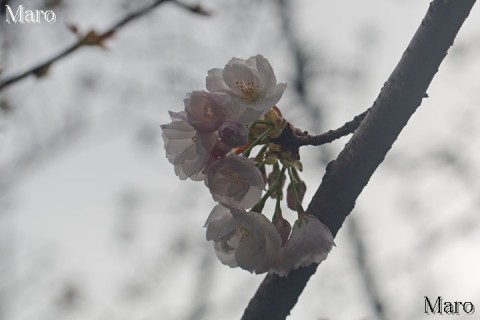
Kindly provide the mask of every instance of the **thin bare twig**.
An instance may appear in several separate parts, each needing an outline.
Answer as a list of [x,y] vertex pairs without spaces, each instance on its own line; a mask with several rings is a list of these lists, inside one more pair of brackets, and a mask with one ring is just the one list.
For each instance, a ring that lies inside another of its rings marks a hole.
[[[52,65],[59,60],[69,55],[78,49],[84,46],[98,46],[103,47],[104,41],[110,38],[121,28],[133,21],[145,15],[161,4],[169,2],[174,4],[193,13],[206,16],[210,14],[198,5],[188,5],[176,0],[157,0],[149,5],[130,13],[115,23],[103,33],[98,33],[92,30],[83,35],[79,35],[78,39],[75,43],[64,49],[46,61],[17,74],[6,78],[0,81],[0,91],[5,88],[31,75],[38,77],[44,76]],[[72,31],[76,32],[75,27],[71,27]]]
[[358,128],[360,124],[367,114],[369,110],[367,110],[362,113],[356,116],[350,121],[346,123],[342,126],[336,129],[330,130],[327,132],[319,135],[313,136],[310,135],[299,137],[299,146],[308,145],[316,146],[331,142],[344,136],[354,133],[357,128]]
[[346,123],[342,126],[336,129],[329,130],[329,131],[319,135],[311,135],[307,132],[298,130],[291,125],[287,126],[280,137],[272,140],[273,143],[277,143],[287,148],[294,149],[303,146],[311,145],[312,146],[317,146],[329,143],[346,135],[354,133],[369,111],[367,110],[356,116],[350,121]]

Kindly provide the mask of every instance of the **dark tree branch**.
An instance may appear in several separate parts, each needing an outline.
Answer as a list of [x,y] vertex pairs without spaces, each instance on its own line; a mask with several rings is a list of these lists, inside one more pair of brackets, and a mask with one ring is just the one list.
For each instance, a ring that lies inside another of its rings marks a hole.
[[368,111],[368,109],[362,113],[354,117],[354,119],[344,124],[343,126],[333,130],[329,130],[328,132],[315,136],[308,135],[300,137],[298,142],[299,146],[309,145],[316,146],[331,142],[342,137],[355,132],[355,131],[359,126],[362,121],[365,117]]
[[309,145],[313,146],[317,146],[325,144],[355,132],[366,115],[368,111],[367,110],[356,116],[350,121],[346,123],[342,126],[336,129],[329,130],[329,131],[319,135],[313,136],[304,131],[299,130],[290,125],[283,131],[281,136],[275,139],[272,139],[271,142],[279,144],[288,148],[296,148]]
[[[323,128],[322,121],[321,108],[315,105],[309,97],[309,90],[310,86],[308,86],[310,63],[309,54],[305,51],[305,47],[300,44],[294,32],[294,26],[291,21],[292,11],[291,5],[293,0],[277,0],[284,33],[291,52],[294,58],[295,71],[295,75],[293,79],[293,87],[300,99],[301,104],[309,114],[312,127]],[[353,233],[349,239],[354,247],[363,249],[356,260],[358,267],[360,278],[365,285],[364,287],[372,310],[377,320],[384,320],[386,312],[386,305],[378,294],[375,277],[365,265],[367,265],[368,250],[363,241],[362,234],[357,233],[355,237]],[[343,136],[353,133],[357,128],[365,116],[367,110],[340,128],[336,129],[315,137],[311,136],[306,132],[299,131],[299,135],[291,136],[298,131],[290,127],[288,129],[291,134],[286,136],[286,142],[292,144],[294,149],[304,145],[319,145],[331,142]],[[326,165],[331,157],[328,147],[324,149],[319,152],[321,165]],[[350,226],[356,224],[357,216],[351,216]],[[314,101],[318,104],[318,98]],[[289,148],[288,144],[285,148]],[[282,132],[287,134],[287,131]]]
[[[322,181],[307,210],[328,225],[333,234],[337,234],[345,219],[352,210],[359,195],[376,169],[383,160],[400,133],[420,104],[430,83],[476,0],[434,0],[421,24],[396,67],[385,84],[369,112],[336,160],[328,165]],[[310,277],[314,274],[318,264],[292,271],[289,276],[284,278],[274,275],[268,275],[262,283],[247,307],[242,320],[261,319],[285,319],[297,301]]]
[[[58,53],[46,61],[17,74],[6,78],[0,81],[0,91],[10,85],[31,75],[38,77],[44,76],[52,65],[56,62],[76,51],[78,49],[84,46],[98,46],[103,47],[104,41],[110,38],[121,28],[133,21],[145,15],[150,12],[161,4],[169,2],[174,4],[191,12],[202,15],[206,15],[210,14],[198,5],[188,5],[175,0],[157,0],[151,4],[129,14],[122,18],[104,32],[99,34],[92,30],[84,35],[80,36],[76,42]],[[74,32],[78,32],[75,29]]]

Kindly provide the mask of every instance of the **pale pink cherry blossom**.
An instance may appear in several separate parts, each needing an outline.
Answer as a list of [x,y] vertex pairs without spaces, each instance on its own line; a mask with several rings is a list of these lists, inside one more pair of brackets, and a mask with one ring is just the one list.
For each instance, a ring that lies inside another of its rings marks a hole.
[[281,249],[277,258],[276,266],[269,271],[269,273],[275,273],[281,276],[286,276],[291,270],[307,266],[313,263],[320,263],[325,260],[334,245],[333,236],[329,228],[314,216],[310,214],[305,214],[300,216],[298,220],[294,223],[291,235],[286,244]]
[[234,121],[245,123],[251,122],[259,118],[280,100],[286,88],[286,83],[278,83],[273,70],[267,59],[260,55],[256,55],[246,60],[238,58],[232,58],[223,69],[216,68],[209,70],[206,80],[206,86],[209,92],[222,92],[227,94],[233,98],[235,103],[230,106],[230,117],[236,118]]
[[222,263],[231,267],[239,267],[253,273],[263,273],[269,270],[275,262],[281,246],[281,239],[277,231],[273,225],[263,214],[254,212],[247,212],[242,209],[228,208],[218,204],[212,211],[205,224],[207,229],[206,236],[207,240],[214,240],[214,246],[218,258]]
[[186,116],[190,125],[200,132],[205,133],[216,131],[222,124],[225,120],[225,113],[223,104],[225,98],[220,95],[218,95],[204,91],[194,91],[189,93],[184,101]]
[[264,190],[265,184],[260,170],[256,167],[255,162],[243,156],[231,154],[223,158],[212,163],[207,167],[206,172],[205,184],[209,189],[214,200],[230,207],[239,208],[249,208],[253,206],[260,200],[263,189]]
[[187,121],[186,114],[182,111],[177,113],[173,112],[169,112],[172,122],[165,125],[161,125],[163,139],[167,157],[170,163],[174,164],[174,170],[176,174],[180,179],[184,180],[188,178],[197,181],[203,180],[205,177],[203,171],[206,167],[212,151],[219,140],[217,132],[202,134],[198,133]]

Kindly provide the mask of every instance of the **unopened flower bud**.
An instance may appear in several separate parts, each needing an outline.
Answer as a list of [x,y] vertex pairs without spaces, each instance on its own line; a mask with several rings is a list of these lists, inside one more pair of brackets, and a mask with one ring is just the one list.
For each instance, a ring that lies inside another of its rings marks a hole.
[[219,131],[219,136],[223,143],[231,147],[239,147],[245,145],[248,141],[248,130],[246,126],[236,122],[226,121],[220,126]]
[[[280,178],[280,173],[282,173],[278,170],[273,170],[268,176],[268,182],[269,188],[272,188],[277,182]],[[281,183],[277,190],[271,194],[272,199],[273,198],[277,198],[280,192],[280,197],[283,198],[282,191],[283,188],[285,183],[285,176],[284,176],[282,177],[281,178]]]
[[272,108],[265,114],[264,119],[267,121],[269,121],[274,129],[269,135],[270,138],[279,138],[285,128],[288,124],[288,123],[283,117],[281,112],[278,107],[275,106]]
[[285,245],[290,235],[292,227],[291,226],[289,222],[280,215],[273,220],[273,223],[279,234],[282,241],[282,247]]
[[[249,132],[251,139],[255,140],[265,133],[268,130],[272,128],[272,126],[268,124],[266,124],[262,122],[253,122],[249,127]],[[264,120],[260,120],[258,121],[262,121]]]
[[306,192],[306,184],[302,181],[295,183],[295,189],[293,183],[290,183],[287,188],[287,207],[295,211],[297,210],[297,200],[295,195],[295,191],[296,191],[300,205],[303,200],[304,196]]
[[268,152],[266,155],[265,160],[265,164],[269,165],[273,165],[273,164],[277,163],[278,159],[278,153],[272,152]]

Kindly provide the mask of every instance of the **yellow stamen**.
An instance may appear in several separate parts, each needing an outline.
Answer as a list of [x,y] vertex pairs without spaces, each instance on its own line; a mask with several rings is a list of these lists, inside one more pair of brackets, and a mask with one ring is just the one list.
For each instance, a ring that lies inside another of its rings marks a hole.
[[257,99],[258,95],[257,91],[258,89],[258,85],[255,85],[254,82],[240,81],[236,81],[235,84],[237,88],[239,88],[242,93],[244,101],[245,100],[251,102]]
[[243,226],[239,226],[237,230],[237,234],[240,238],[240,242],[242,242],[247,239],[253,235],[251,231],[247,229]]

